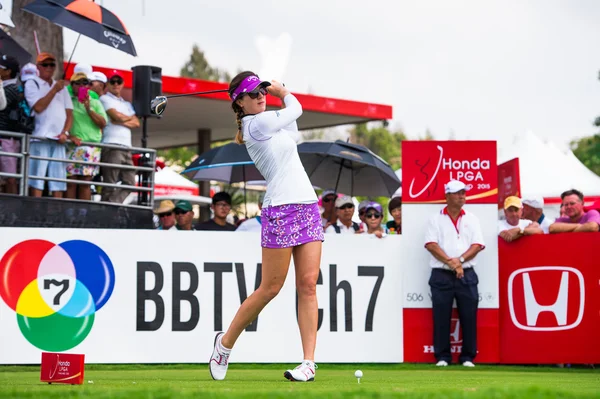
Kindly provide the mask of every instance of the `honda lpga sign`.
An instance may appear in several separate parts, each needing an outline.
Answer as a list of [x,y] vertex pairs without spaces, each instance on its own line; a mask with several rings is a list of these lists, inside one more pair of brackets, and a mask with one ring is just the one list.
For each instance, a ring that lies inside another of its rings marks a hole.
[[592,256],[600,245],[600,234],[586,233],[570,233],[558,235],[531,236],[509,244],[499,239],[500,269],[500,322],[501,362],[506,363],[597,363],[600,359],[600,342],[596,339],[600,322],[600,270],[597,259]]
[[402,141],[403,164],[402,175],[403,189],[403,203],[445,203],[444,184],[451,180],[458,180],[464,182],[468,187],[467,198],[469,203],[489,204],[497,202],[498,187],[496,161],[496,142],[492,141]]

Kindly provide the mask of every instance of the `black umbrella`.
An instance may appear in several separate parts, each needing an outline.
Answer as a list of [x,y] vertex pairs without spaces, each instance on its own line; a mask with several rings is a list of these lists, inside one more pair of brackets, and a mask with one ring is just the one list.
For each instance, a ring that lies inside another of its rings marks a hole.
[[[238,182],[244,182],[255,180],[265,180],[254,164],[248,153],[245,145],[239,145],[235,143],[228,144],[214,148],[202,154],[189,165],[182,173],[192,180],[208,181],[213,180],[230,184]],[[246,190],[244,186],[244,201],[246,204]]]
[[334,187],[336,191],[353,196],[357,195],[370,196],[390,196],[399,188],[401,183],[390,165],[366,147],[338,140],[334,142],[305,142],[297,146],[300,158],[313,185],[321,187]]
[[[22,10],[44,18],[55,24],[72,30],[80,34],[91,38],[98,42],[135,56],[137,55],[133,42],[127,30],[118,17],[108,10],[89,0],[37,0],[22,8]],[[70,58],[65,71],[69,68]],[[71,59],[75,49],[71,53]],[[77,46],[78,38],[75,47]]]
[[10,36],[7,33],[0,29],[0,55],[9,55],[15,57],[19,63],[20,67],[30,62],[33,56],[26,50]]

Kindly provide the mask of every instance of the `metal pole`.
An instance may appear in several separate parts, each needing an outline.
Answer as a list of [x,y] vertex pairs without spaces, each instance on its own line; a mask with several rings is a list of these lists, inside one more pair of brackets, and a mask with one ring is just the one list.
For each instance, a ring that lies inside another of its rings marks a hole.
[[21,141],[22,145],[22,153],[23,153],[21,173],[23,174],[23,178],[21,179],[22,185],[21,190],[21,195],[26,196],[28,189],[28,180],[29,158],[30,136],[24,136]]

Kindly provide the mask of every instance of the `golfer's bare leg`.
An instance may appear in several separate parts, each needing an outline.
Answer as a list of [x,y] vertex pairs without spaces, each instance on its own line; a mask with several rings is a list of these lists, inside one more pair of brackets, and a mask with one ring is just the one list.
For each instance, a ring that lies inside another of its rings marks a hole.
[[316,292],[316,285],[320,269],[322,241],[315,241],[295,247],[293,255],[294,259],[296,279],[296,287],[298,295],[298,321],[304,355],[303,359],[314,361],[314,356],[318,324],[318,306]]
[[262,276],[261,283],[258,289],[251,294],[241,305],[226,333],[223,336],[221,342],[223,346],[231,349],[244,329],[255,319],[266,305],[278,294],[284,283],[288,272],[293,248],[284,248],[278,249],[262,248]]

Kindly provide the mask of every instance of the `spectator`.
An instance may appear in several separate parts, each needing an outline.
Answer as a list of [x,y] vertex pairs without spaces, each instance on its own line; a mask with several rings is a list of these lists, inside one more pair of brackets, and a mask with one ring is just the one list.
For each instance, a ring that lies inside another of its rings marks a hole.
[[583,232],[598,232],[600,229],[600,213],[594,209],[584,212],[584,196],[580,191],[573,189],[561,193],[562,204],[566,216],[558,218],[549,228],[550,233]]
[[[77,146],[70,146],[67,158],[76,162],[67,164],[67,175],[72,179],[90,182],[98,172],[98,166],[76,163],[80,161],[99,163],[101,156],[101,149],[95,146],[81,145],[81,142],[92,143],[100,143],[102,138],[102,130],[106,125],[108,117],[100,101],[91,97],[88,86],[89,81],[84,73],[80,72],[71,75],[71,100],[73,104],[73,121],[71,132],[71,137],[77,137],[80,141]],[[91,185],[68,182],[66,197],[74,199],[91,200]]]
[[93,70],[92,65],[83,63],[79,63],[75,65],[73,70],[73,74],[82,73],[89,79],[90,75],[92,74]]
[[92,92],[98,95],[98,98],[105,94],[106,90],[107,80],[108,82],[106,75],[101,72],[94,72],[89,76],[90,84],[90,88]]
[[[69,137],[69,132],[71,128],[73,115],[73,105],[68,92],[65,88],[66,83],[64,80],[54,81],[53,76],[56,70],[56,57],[49,53],[40,53],[36,60],[39,76],[34,76],[25,83],[25,97],[30,107],[35,113],[35,127],[31,137],[42,137],[50,139],[50,141],[36,141],[32,140],[29,151],[31,155],[59,159],[66,159],[66,150],[65,143]],[[66,179],[66,165],[62,162],[52,162],[45,160],[30,159],[29,168],[29,175],[44,177],[47,175],[51,178]],[[66,190],[66,183],[62,181],[49,181],[48,188],[54,197],[61,198]],[[37,197],[41,197],[44,187],[44,181],[37,179],[29,179],[30,195]],[[72,140],[77,143],[77,137]]]
[[504,202],[504,208],[505,220],[500,220],[498,223],[499,236],[503,238],[505,241],[510,242],[518,239],[525,235],[543,234],[543,231],[538,224],[526,219],[522,219],[523,207],[521,199],[515,196],[508,196]]
[[337,193],[331,189],[322,191],[321,200],[323,209],[322,218],[321,222],[323,227],[324,231],[331,225],[336,223],[336,219],[335,202],[337,197]]
[[383,218],[383,214],[382,207],[379,203],[375,202],[370,202],[365,208],[365,212],[366,234],[371,235],[378,238],[383,238],[385,234],[384,230],[381,224]]
[[372,202],[369,200],[364,200],[360,202],[358,206],[358,214],[359,218],[363,224],[365,221],[365,216],[366,206],[370,204]]
[[335,200],[335,204],[337,215],[337,220],[335,224],[333,224],[326,228],[325,233],[350,234],[356,234],[360,229],[360,225],[357,223],[352,221],[352,217],[354,214],[354,204],[351,197],[347,196],[341,196]]
[[473,214],[463,209],[466,199],[466,185],[459,181],[453,180],[444,186],[447,206],[430,218],[425,237],[425,248],[431,253],[430,264],[432,271],[429,281],[433,308],[434,340],[434,352],[437,362],[436,366],[447,366],[452,360],[450,338],[451,319],[453,303],[456,300],[463,337],[463,343],[459,361],[466,367],[474,367],[473,361],[477,353],[477,336],[478,276],[473,268],[476,264],[475,257],[484,247],[483,237],[478,218]]
[[388,204],[388,209],[393,219],[387,222],[386,227],[388,234],[402,234],[402,228],[401,224],[402,220],[402,202],[401,197],[398,196],[391,199]]
[[[14,120],[10,119],[9,115],[17,109],[21,97],[17,80],[17,76],[19,72],[19,64],[15,57],[4,55],[0,59],[0,77],[3,89],[0,91],[5,94],[6,103],[5,108],[0,111],[0,130],[9,131],[20,131]],[[8,137],[0,137],[0,146],[3,152],[18,153],[21,149],[21,143],[19,139]],[[0,171],[8,173],[17,173],[18,158],[5,156],[0,158]],[[5,193],[14,194],[18,194],[18,187],[16,178],[7,176],[4,191]]]
[[[262,228],[261,217],[258,215],[254,217],[241,222],[238,226],[235,231],[242,232],[260,232]],[[262,206],[264,198],[264,194],[261,194],[258,200],[258,204],[259,210],[262,210]]]
[[[122,77],[115,71],[109,79],[108,92],[100,98],[109,119],[103,133],[102,143],[122,146],[123,149],[104,148],[101,155],[102,162],[111,164],[133,166],[132,154],[129,149],[132,145],[131,129],[141,126],[131,103],[122,98],[121,93],[124,81]],[[135,186],[135,171],[105,167],[101,171],[104,183],[116,184],[120,181],[124,185]],[[123,203],[130,190],[111,187],[102,187],[102,201]]]
[[175,204],[170,200],[164,200],[160,202],[160,207],[153,212],[158,216],[159,220],[159,225],[157,230],[177,230],[175,217],[174,214]]
[[214,218],[197,225],[197,230],[212,231],[235,231],[236,227],[225,220],[231,209],[231,196],[225,192],[218,192],[213,196],[211,208],[214,214]]
[[177,222],[176,229],[179,230],[185,230],[190,231],[197,230],[193,227],[192,223],[194,215],[192,205],[189,201],[185,200],[180,200],[175,203],[174,213]]
[[549,228],[553,221],[545,215],[543,211],[544,205],[544,201],[543,197],[527,197],[522,200],[523,208],[523,218],[530,220],[539,224],[545,234],[549,234]]

